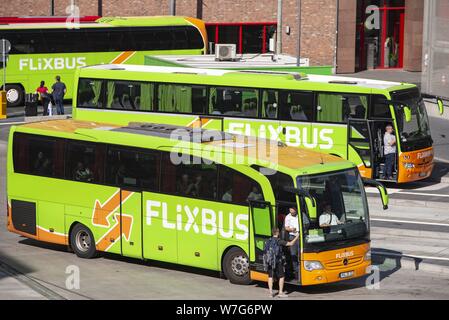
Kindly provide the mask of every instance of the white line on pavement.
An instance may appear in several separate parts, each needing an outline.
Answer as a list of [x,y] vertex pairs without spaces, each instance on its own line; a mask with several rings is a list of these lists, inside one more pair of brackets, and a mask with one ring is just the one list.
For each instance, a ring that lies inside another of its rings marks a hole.
[[388,219],[374,218],[369,219],[372,221],[392,222],[404,223],[413,224],[431,225],[438,226],[444,226],[449,227],[449,224],[441,223],[428,222],[412,220],[402,220]]
[[2,122],[1,121],[0,126],[8,125],[21,124],[25,123],[25,121],[24,121],[20,121],[16,122]]
[[412,192],[400,191],[396,193],[398,194],[402,194],[417,195],[431,196],[440,197],[449,197],[449,195],[447,194],[440,194],[428,193]]
[[410,254],[404,253],[397,253],[385,252],[374,250],[372,250],[372,253],[375,254],[386,256],[404,257],[408,257],[412,258],[421,259],[438,260],[443,261],[449,261],[449,258],[444,257],[440,257],[424,256]]

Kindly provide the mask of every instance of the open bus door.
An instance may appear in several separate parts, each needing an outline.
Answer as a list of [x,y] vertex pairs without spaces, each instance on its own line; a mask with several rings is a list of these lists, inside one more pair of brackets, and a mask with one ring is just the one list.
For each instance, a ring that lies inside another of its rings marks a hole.
[[262,201],[249,201],[250,223],[250,229],[253,233],[250,233],[249,242],[250,271],[259,273],[268,274],[264,271],[263,260],[263,252],[266,241],[271,237],[273,222],[272,206],[270,202]]
[[[374,158],[373,145],[374,147],[374,141],[372,133],[372,125],[370,120],[360,119],[348,119],[348,138],[347,159],[357,164],[361,175],[366,178],[373,178]],[[362,162],[360,165],[360,158]]]

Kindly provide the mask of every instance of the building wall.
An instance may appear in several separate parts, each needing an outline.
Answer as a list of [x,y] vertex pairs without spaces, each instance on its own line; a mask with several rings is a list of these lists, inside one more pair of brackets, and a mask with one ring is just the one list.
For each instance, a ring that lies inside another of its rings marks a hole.
[[357,0],[347,0],[345,1],[340,1],[338,11],[338,39],[337,62],[337,67],[336,69],[337,73],[355,73],[356,39],[356,29],[357,7]]
[[405,0],[405,21],[404,26],[405,30],[404,41],[404,62],[403,69],[409,71],[421,71],[423,36],[423,26],[424,4],[424,0]]
[[[309,57],[311,65],[333,65],[335,41],[336,7],[337,0],[302,0],[301,45],[301,57]],[[176,0],[176,14],[196,17],[198,12],[198,3],[202,4],[202,19],[208,22],[275,22],[277,18],[277,1],[273,0],[268,1],[254,0],[239,1],[229,0]],[[135,0],[131,1],[117,0],[103,0],[103,16],[169,15],[169,7],[170,1],[150,0]],[[298,26],[298,0],[283,0],[282,52],[288,54],[297,56]],[[24,15],[37,16],[50,14],[50,0],[2,0],[12,5],[0,6],[0,16],[15,16]],[[98,14],[98,2],[94,0],[75,0],[74,3],[79,7],[81,16]],[[70,4],[71,0],[55,0],[55,14],[60,16],[67,15],[66,9]],[[290,27],[290,34],[286,34],[285,29],[286,25]],[[319,12],[319,18],[317,18],[316,12]]]

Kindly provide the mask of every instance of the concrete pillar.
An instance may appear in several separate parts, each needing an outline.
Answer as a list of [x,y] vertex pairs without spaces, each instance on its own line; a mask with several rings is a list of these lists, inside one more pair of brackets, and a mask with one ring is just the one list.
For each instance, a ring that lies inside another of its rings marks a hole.
[[423,28],[424,0],[405,0],[405,19],[404,52],[404,70],[409,71],[414,71],[418,72],[421,71],[422,63]]

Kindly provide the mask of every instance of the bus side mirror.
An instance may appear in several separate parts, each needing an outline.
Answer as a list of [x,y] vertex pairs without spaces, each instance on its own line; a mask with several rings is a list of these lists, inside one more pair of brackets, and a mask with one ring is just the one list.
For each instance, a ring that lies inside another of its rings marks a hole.
[[443,115],[444,113],[444,105],[442,99],[438,98],[437,99],[437,103],[440,115]]
[[388,208],[389,198],[386,187],[381,183],[375,180],[363,178],[363,182],[365,186],[366,185],[373,186],[377,188],[380,194],[382,203],[383,205],[383,210],[387,210]]
[[406,122],[410,122],[411,120],[411,110],[409,106],[404,105],[403,107],[402,105],[402,109],[404,114],[405,120]]

